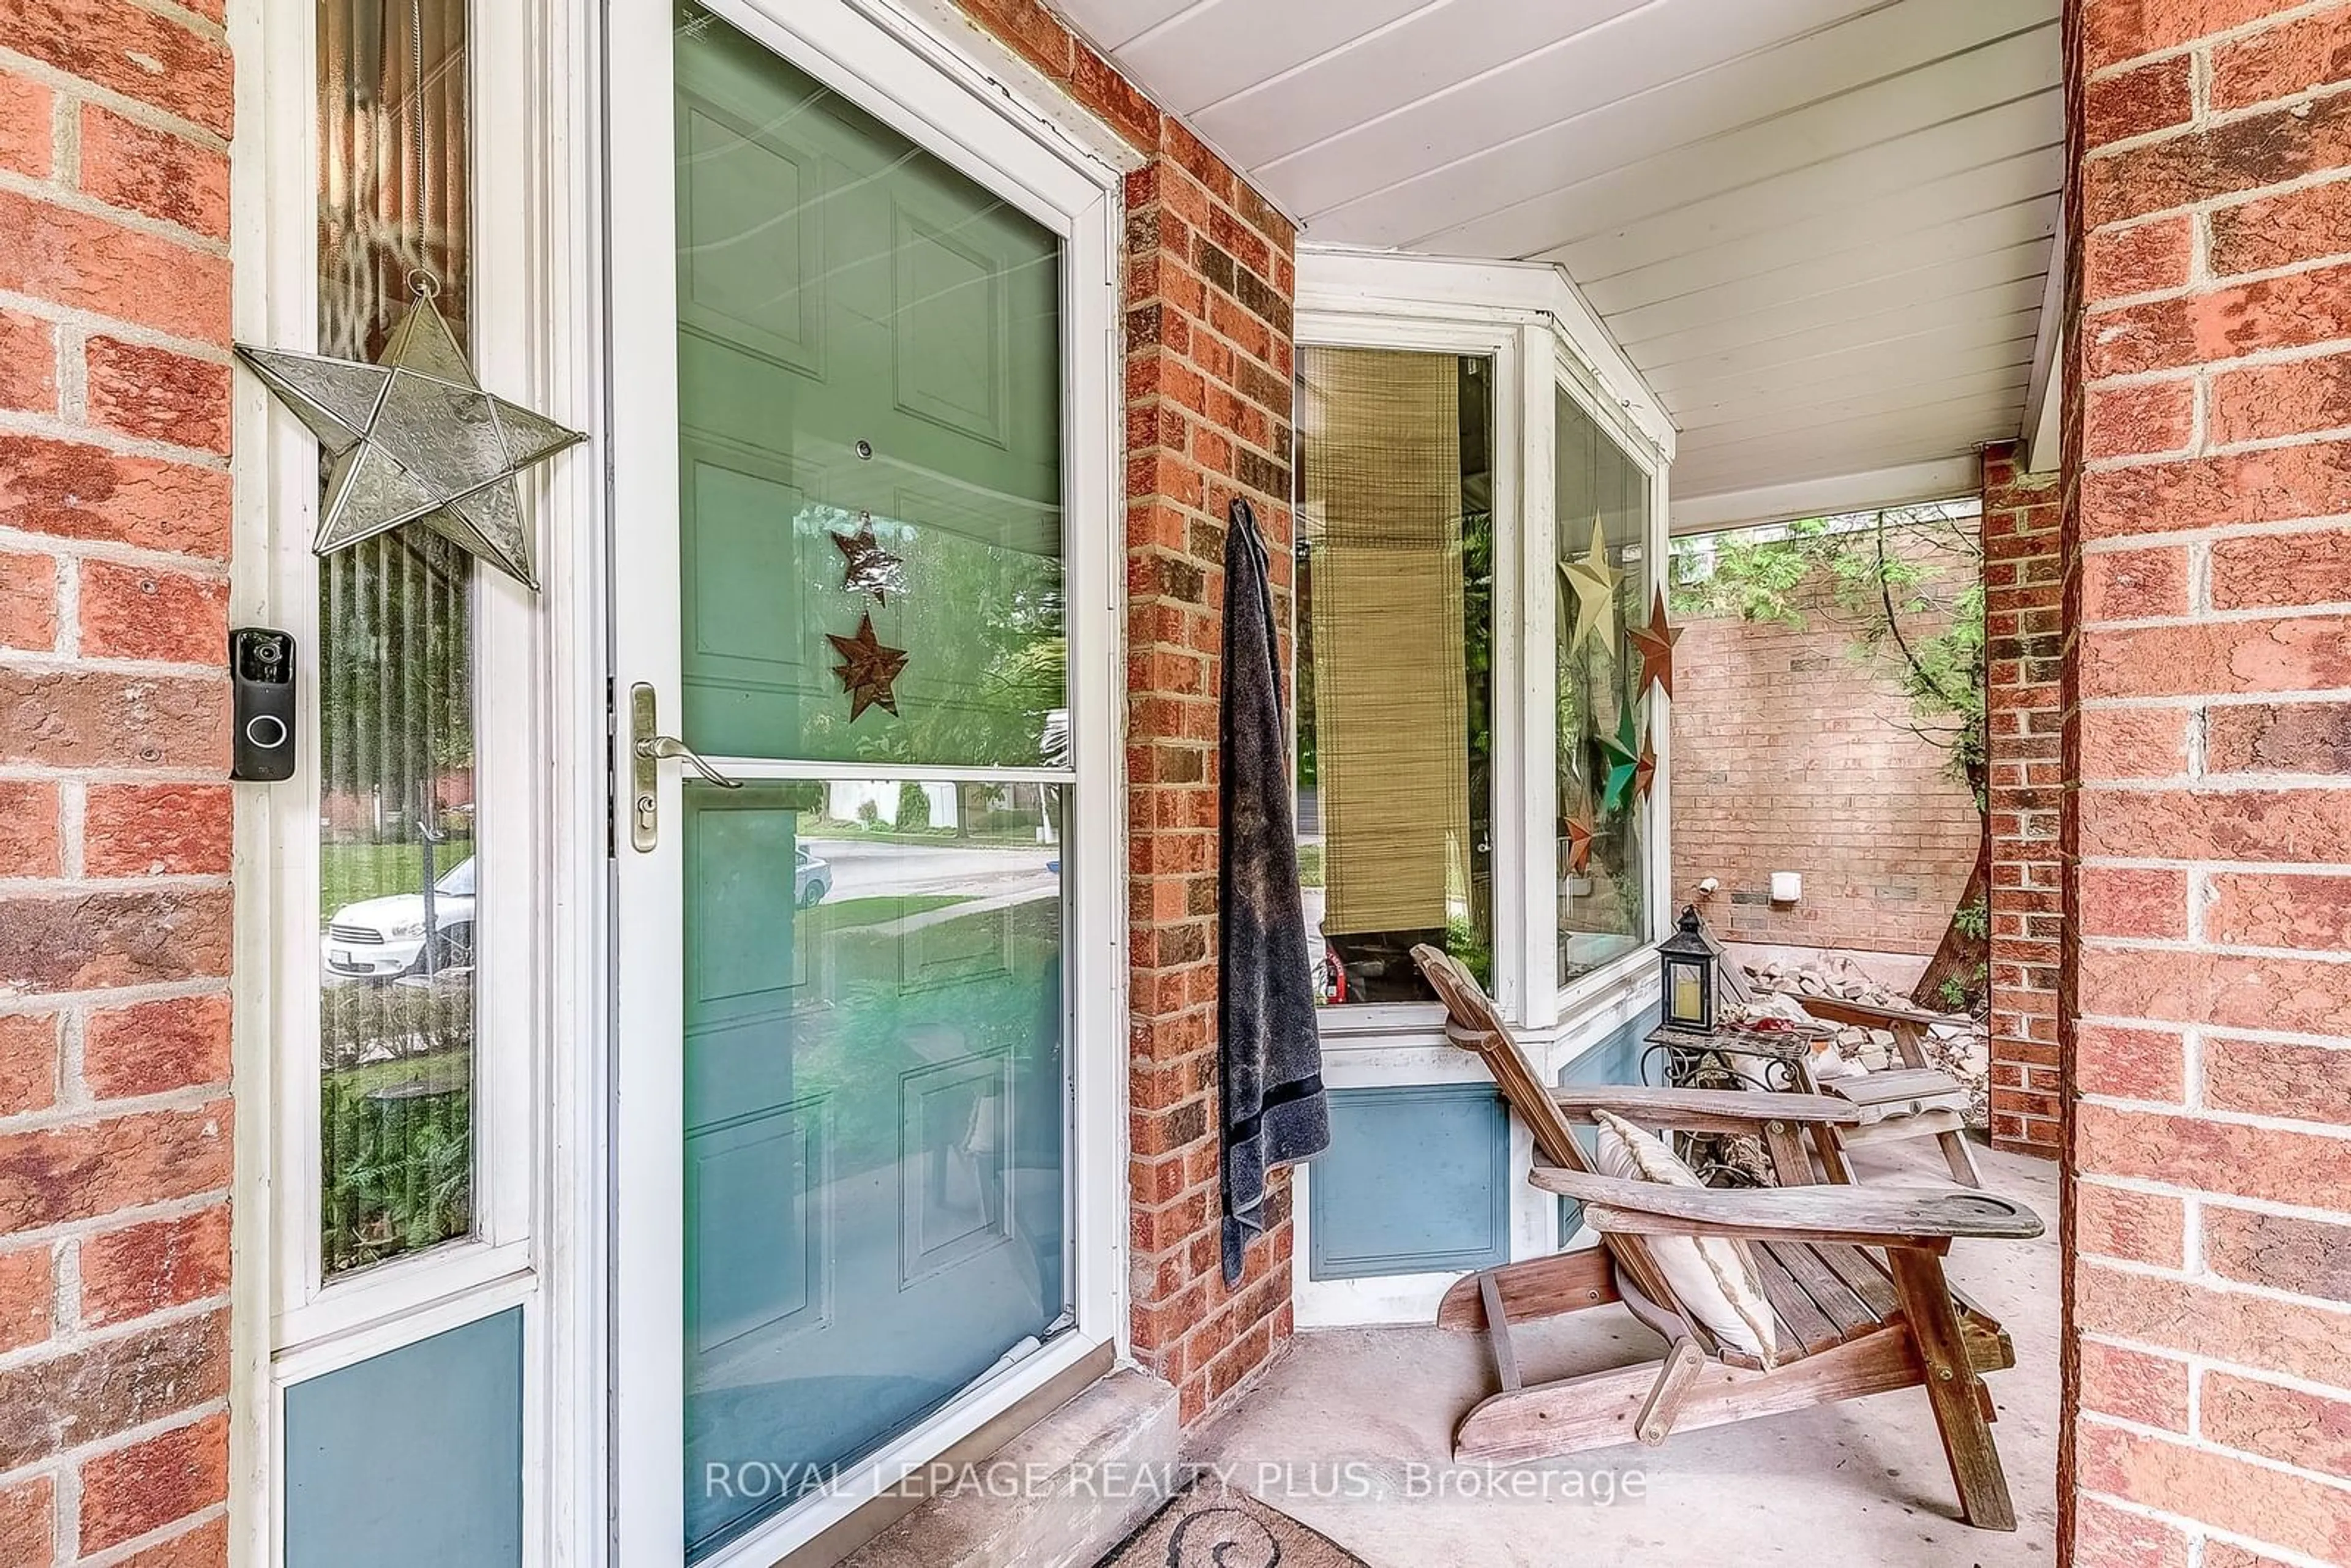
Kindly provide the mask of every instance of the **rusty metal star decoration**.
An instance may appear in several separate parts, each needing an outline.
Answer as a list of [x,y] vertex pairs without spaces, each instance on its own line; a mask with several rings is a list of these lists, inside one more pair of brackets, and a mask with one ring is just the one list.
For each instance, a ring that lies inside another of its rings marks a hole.
[[1639,752],[1635,759],[1632,779],[1632,796],[1636,800],[1646,797],[1653,788],[1656,766],[1656,758],[1649,733],[1645,729]]
[[1646,627],[1628,629],[1628,637],[1643,662],[1638,691],[1646,694],[1653,679],[1669,700],[1673,696],[1674,649],[1684,629],[1668,623],[1662,589],[1654,591],[1652,615]]
[[870,706],[878,706],[893,716],[898,715],[893,685],[909,662],[905,650],[883,645],[875,635],[870,613],[862,617],[860,627],[853,636],[827,633],[827,638],[843,661],[832,670],[852,699],[851,719],[852,723]]
[[842,588],[850,591],[870,593],[878,602],[887,605],[889,593],[903,593],[902,559],[884,549],[876,538],[872,517],[868,514],[861,516],[857,528],[852,533],[827,530],[844,559]]
[[1586,809],[1579,808],[1578,811],[1566,819],[1564,825],[1568,847],[1568,869],[1571,874],[1583,875],[1588,871],[1594,831],[1586,816]]

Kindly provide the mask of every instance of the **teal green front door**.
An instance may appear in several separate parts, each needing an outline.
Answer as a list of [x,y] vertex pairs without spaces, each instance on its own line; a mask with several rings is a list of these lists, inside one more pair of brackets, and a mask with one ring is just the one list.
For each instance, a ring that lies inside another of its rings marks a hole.
[[702,1555],[815,1489],[1070,1325],[1064,894],[1067,708],[1062,592],[1061,241],[1035,223],[707,12],[684,7],[675,35],[681,738],[743,787],[689,781],[683,789],[685,1527],[689,1556]]

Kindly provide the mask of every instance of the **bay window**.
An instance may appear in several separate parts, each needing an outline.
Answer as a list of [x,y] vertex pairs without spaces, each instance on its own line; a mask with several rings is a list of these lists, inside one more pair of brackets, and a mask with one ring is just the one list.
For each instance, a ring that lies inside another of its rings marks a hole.
[[1522,1176],[1534,1153],[1475,1055],[1457,1048],[1409,954],[1427,943],[1474,971],[1542,1078],[1634,1082],[1657,1001],[1652,944],[1664,935],[1668,698],[1649,681],[1632,633],[1648,626],[1664,553],[1671,423],[1555,269],[1304,248],[1299,253],[1294,472],[1296,797],[1303,911],[1314,956],[1333,1145],[1300,1174],[1294,1296],[1301,1325],[1424,1321],[1460,1270],[1551,1252],[1575,1223]]
[[[1613,977],[1638,986],[1660,904],[1665,698],[1646,689],[1632,632],[1648,622],[1662,538],[1660,455],[1553,325],[1502,306],[1481,311],[1433,289],[1428,298],[1322,313],[1301,315],[1296,380],[1296,794],[1302,898],[1327,1034],[1348,1040],[1426,1038],[1437,1014],[1409,951],[1430,943],[1467,964],[1518,1023],[1573,1031],[1581,998]],[[1344,265],[1422,276],[1447,264],[1368,256]]]

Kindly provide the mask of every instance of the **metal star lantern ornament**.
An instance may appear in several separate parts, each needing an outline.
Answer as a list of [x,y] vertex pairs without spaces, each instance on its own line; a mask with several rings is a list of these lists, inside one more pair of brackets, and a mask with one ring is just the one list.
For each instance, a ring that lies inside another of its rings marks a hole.
[[332,461],[312,550],[322,557],[406,523],[418,521],[536,591],[531,528],[523,513],[516,474],[585,439],[584,435],[482,390],[434,301],[438,287],[422,272],[410,279],[415,302],[393,329],[381,359],[375,363],[237,344],[235,352],[316,435]]

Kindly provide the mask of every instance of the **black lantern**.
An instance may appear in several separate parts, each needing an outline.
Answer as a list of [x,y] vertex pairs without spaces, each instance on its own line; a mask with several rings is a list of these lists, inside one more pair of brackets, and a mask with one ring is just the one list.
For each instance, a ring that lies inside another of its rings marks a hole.
[[1667,1026],[1698,1032],[1712,1032],[1716,1019],[1716,949],[1708,938],[1694,905],[1685,905],[1676,931],[1658,946],[1662,973],[1662,1019]]

